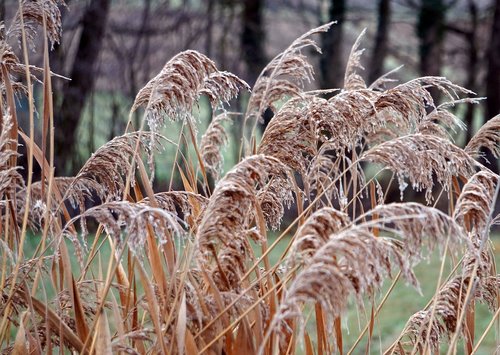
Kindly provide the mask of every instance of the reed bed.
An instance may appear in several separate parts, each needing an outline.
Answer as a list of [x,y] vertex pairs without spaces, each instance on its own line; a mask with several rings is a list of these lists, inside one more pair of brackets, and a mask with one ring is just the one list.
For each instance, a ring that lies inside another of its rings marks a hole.
[[[457,132],[466,128],[450,107],[478,102],[472,92],[441,77],[421,77],[395,86],[387,76],[367,85],[360,74],[362,34],[354,44],[347,64],[344,87],[328,91],[306,91],[303,84],[314,79],[313,67],[305,54],[310,49],[321,51],[313,38],[333,25],[328,23],[303,34],[266,66],[252,89],[235,75],[219,70],[212,60],[192,49],[175,55],[139,92],[130,110],[143,113],[142,127],[132,127],[97,150],[74,177],[60,177],[54,169],[54,126],[49,55],[50,44],[60,39],[61,24],[57,1],[24,1],[1,42],[0,149],[0,341],[3,353],[14,354],[68,352],[104,354],[176,353],[181,354],[314,354],[347,353],[343,320],[349,307],[370,313],[358,336],[368,344],[365,350],[356,341],[348,353],[383,352],[387,354],[479,353],[485,334],[475,332],[475,308],[480,301],[490,307],[492,327],[498,321],[500,276],[495,265],[489,231],[500,219],[495,213],[500,178],[482,163],[484,148],[500,158],[500,115],[489,120],[463,149],[452,141]],[[412,269],[436,249],[442,255],[442,269],[436,271],[436,289],[427,306],[410,317],[398,337],[385,350],[370,342],[391,287],[381,302],[379,296],[383,283],[405,280],[418,296],[421,287]],[[170,144],[177,147],[175,166],[162,165],[161,169],[173,169],[182,179],[183,190],[154,191],[152,162],[157,151]],[[229,139],[223,123],[229,120],[243,127],[239,162],[224,174],[221,150]],[[202,95],[208,96],[215,117],[205,133],[199,132],[192,108]],[[28,49],[36,33],[44,34],[44,68],[29,66]],[[25,133],[18,128],[15,95],[25,95],[30,103],[30,131]],[[251,91],[245,112],[226,112],[226,106],[242,91]],[[179,142],[167,141],[160,132],[173,121],[184,122]],[[43,101],[39,120],[35,122],[33,80],[42,82]],[[22,178],[18,164],[19,137],[26,146],[28,159],[27,179]],[[30,228],[42,237],[33,255],[24,252]],[[260,138],[255,129],[267,108],[275,114]],[[22,60],[14,55],[10,42],[20,41],[24,56]],[[194,161],[184,155],[181,146],[189,142],[196,155]],[[43,128],[43,140],[36,143],[33,132],[39,123]],[[41,182],[31,180],[35,165],[42,169]],[[443,102],[436,102],[428,90],[438,89]],[[400,201],[389,200],[394,188],[400,192]],[[453,271],[444,273],[446,260],[453,260]],[[283,252],[271,261],[279,243]]]

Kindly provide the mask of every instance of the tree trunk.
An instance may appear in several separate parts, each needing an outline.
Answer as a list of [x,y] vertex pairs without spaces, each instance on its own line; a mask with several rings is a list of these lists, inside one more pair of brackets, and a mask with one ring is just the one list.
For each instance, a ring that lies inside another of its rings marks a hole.
[[420,74],[424,76],[439,76],[441,72],[442,62],[443,42],[445,30],[445,17],[447,8],[442,0],[422,0],[419,11],[417,27],[417,34],[420,41],[419,47],[420,69]]
[[[488,56],[488,63],[486,89],[487,102],[486,115],[486,120],[488,120],[496,115],[500,113],[500,0],[493,0],[495,8],[491,30],[491,34],[487,56]],[[499,172],[498,162],[488,150],[486,157],[489,161],[491,163],[490,168],[496,172]]]
[[[465,87],[470,90],[476,92],[476,79],[478,75],[478,52],[477,43],[478,13],[477,5],[474,0],[468,0],[469,13],[471,22],[470,30],[466,35],[468,50],[467,75],[467,81]],[[467,143],[472,137],[473,133],[473,122],[475,109],[475,105],[468,104],[464,119],[468,128],[466,132],[466,139]]]
[[263,10],[264,0],[243,0],[242,25],[243,27],[241,37],[241,47],[243,59],[246,65],[247,71],[247,80],[249,85],[253,85],[260,72],[265,66],[267,61],[264,48],[265,42],[265,34],[263,16]]
[[56,112],[56,125],[55,138],[56,142],[55,147],[57,175],[67,174],[76,169],[71,163],[77,153],[77,130],[87,97],[93,89],[95,78],[94,68],[102,45],[111,1],[109,0],[91,0],[82,18],[81,23],[82,27],[78,47],[70,75],[71,81],[65,84],[62,94],[63,97],[59,108]]
[[343,41],[343,24],[345,20],[346,6],[346,0],[331,0],[328,15],[328,21],[337,21],[337,24],[332,26],[329,31],[321,34],[321,45],[323,53],[320,60],[320,73],[321,71],[320,82],[321,88],[325,89],[336,88],[341,88],[343,85],[345,66],[343,62],[343,53],[342,49]]
[[377,32],[376,34],[374,48],[370,62],[369,83],[371,83],[384,74],[384,61],[387,54],[389,38],[389,29],[391,18],[391,9],[390,0],[379,0],[378,9],[378,21]]

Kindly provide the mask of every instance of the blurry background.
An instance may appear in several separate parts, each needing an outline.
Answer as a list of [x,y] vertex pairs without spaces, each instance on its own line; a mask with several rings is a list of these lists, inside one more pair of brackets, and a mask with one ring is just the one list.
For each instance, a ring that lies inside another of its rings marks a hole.
[[[453,109],[472,128],[458,138],[457,143],[462,145],[482,123],[500,112],[500,0],[196,0],[67,0],[67,7],[61,5],[63,20],[63,37],[61,43],[55,46],[50,56],[52,70],[73,80],[54,79],[56,142],[56,175],[74,174],[93,151],[111,138],[124,132],[131,104],[138,90],[159,71],[170,58],[182,50],[195,49],[211,57],[221,69],[231,71],[252,85],[267,61],[288,46],[291,41],[308,30],[328,21],[336,20],[338,24],[318,39],[324,55],[308,53],[316,69],[316,81],[310,84],[310,88],[342,87],[345,64],[350,48],[364,27],[368,30],[361,44],[365,48],[363,76],[368,83],[390,70],[405,65],[394,77],[402,81],[425,75],[442,75],[488,99],[477,105],[460,105]],[[162,164],[157,165],[157,184],[163,184],[170,172],[173,147],[167,147]],[[17,1],[1,0],[0,16],[8,20],[17,7]],[[202,100],[199,106],[201,134],[212,114]],[[171,122],[165,133],[177,141],[179,126]],[[41,45],[31,55],[34,63],[41,65]],[[227,148],[226,157],[229,167],[235,160],[232,149]],[[245,94],[234,107],[244,111]],[[230,130],[234,135],[241,133],[236,120]]]

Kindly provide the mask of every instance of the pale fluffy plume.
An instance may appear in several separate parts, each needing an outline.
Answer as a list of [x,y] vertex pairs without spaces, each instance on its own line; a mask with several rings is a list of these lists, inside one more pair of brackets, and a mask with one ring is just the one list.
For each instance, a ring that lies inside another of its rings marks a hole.
[[[409,336],[413,347],[415,345],[420,353],[424,353],[424,348],[431,319],[433,321],[430,330],[428,345],[433,353],[439,353],[440,344],[444,343],[454,335],[460,315],[464,310],[464,306],[469,285],[472,279],[468,276],[457,276],[449,281],[442,287],[437,296],[437,301],[433,301],[430,308],[416,313],[409,319],[402,334]],[[494,309],[496,309],[497,296],[500,285],[500,275],[496,275],[476,284],[472,289],[472,300],[468,302],[470,304],[476,301],[480,301],[485,303]],[[461,335],[465,335],[467,328],[465,324],[461,324]]]
[[344,90],[348,91],[351,90],[366,89],[366,84],[362,77],[357,73],[357,69],[364,69],[361,63],[361,57],[365,49],[359,49],[360,43],[361,45],[361,40],[365,33],[367,29],[364,29],[357,38],[353,46],[352,46],[346,68],[344,80]]
[[358,219],[371,219],[374,227],[390,231],[395,234],[405,242],[405,251],[410,261],[414,262],[419,261],[422,257],[423,245],[428,252],[432,252],[436,246],[444,246],[448,239],[448,247],[452,250],[457,250],[457,246],[465,242],[466,240],[463,229],[456,222],[452,217],[435,208],[412,202],[394,203],[379,205],[365,213],[365,214]]
[[305,268],[298,274],[286,292],[284,300],[275,320],[279,322],[291,317],[303,317],[302,305],[311,302],[318,302],[329,316],[329,323],[346,310],[348,299],[351,295],[356,297],[359,302],[366,295],[370,294],[376,290],[387,276],[391,275],[393,264],[398,266],[410,282],[416,286],[416,280],[407,261],[403,256],[403,248],[398,242],[381,237],[376,237],[366,228],[354,226],[333,236],[320,248],[306,264]]
[[7,114],[3,118],[0,127],[1,130],[0,135],[0,200],[4,198],[7,195],[12,195],[19,188],[24,188],[24,182],[18,171],[20,167],[12,166],[11,161],[13,157],[17,157],[18,153],[12,149],[14,145],[14,141],[10,137],[12,125],[11,116]]
[[[43,26],[43,17],[45,16],[47,31],[47,35],[49,40],[52,45],[60,42],[62,29],[61,14],[59,8],[60,5],[65,7],[65,2],[62,0],[40,0],[36,1],[32,0],[25,0],[21,2],[22,9],[22,13],[24,24],[24,28],[29,40],[33,41],[34,38],[37,32],[37,26]],[[21,15],[19,9],[16,14],[15,18],[8,31],[7,36],[19,36],[22,30]]]
[[152,79],[140,90],[135,99],[131,111],[136,111],[141,105],[145,108],[149,125],[153,131],[157,131],[163,126],[165,116],[174,121],[189,117],[193,106],[202,94],[208,95],[214,107],[235,97],[241,88],[249,88],[246,83],[231,73],[219,71],[213,61],[204,55],[194,50],[188,50],[178,54],[167,62],[159,74]]
[[231,121],[231,113],[225,112],[213,118],[201,139],[200,146],[201,155],[206,169],[211,173],[216,180],[218,180],[223,167],[223,156],[220,150],[228,143],[228,136],[222,123]]
[[[121,234],[122,229],[124,230],[125,240],[131,251],[133,251],[136,255],[141,256],[146,238],[148,227],[152,230],[161,243],[166,243],[168,234],[179,235],[183,235],[183,230],[182,221],[174,214],[168,211],[158,208],[154,208],[146,203],[134,203],[126,201],[117,201],[113,202],[108,202],[89,209],[79,216],[70,221],[68,225],[79,218],[93,218],[104,226],[107,233],[116,239],[118,247],[116,252],[119,252],[124,240]],[[69,236],[76,239],[76,236]]]
[[350,226],[351,222],[349,216],[345,213],[329,207],[323,207],[312,214],[300,228],[298,231],[292,246],[292,251],[289,253],[294,257],[301,255],[307,263],[307,258],[311,256],[329,240],[332,234],[334,234],[345,228]]
[[[71,204],[72,208],[78,209],[81,214],[85,211],[85,205],[86,201],[100,203],[100,201],[93,201],[94,196],[101,198],[105,198],[105,192],[102,186],[96,181],[91,179],[83,178],[76,181],[74,177],[55,177],[52,181],[53,186],[52,191],[53,196],[56,196],[55,190],[58,189],[62,197]],[[31,195],[29,211],[29,218],[30,228],[36,230],[43,225],[43,221],[46,213],[46,205],[48,189],[48,185],[45,181],[44,192],[42,196],[42,184],[39,180],[31,185]],[[26,197],[26,188],[19,190],[17,195],[18,201],[18,217],[22,218],[24,212]],[[60,201],[52,197],[51,212],[53,218],[56,213],[58,218],[62,213],[60,206]]]
[[420,191],[425,190],[428,204],[432,201],[432,192],[434,185],[434,174],[437,178],[437,182],[447,191],[450,186],[452,176],[460,176],[468,178],[474,174],[474,161],[464,150],[456,146],[447,140],[430,135],[414,134],[394,139],[380,144],[372,148],[363,154],[362,158],[367,161],[381,164],[396,173],[399,182],[399,186],[402,194],[407,185],[404,179],[409,179],[413,189]]
[[309,96],[308,98],[296,98],[287,102],[273,118],[269,124],[265,132],[258,150],[259,154],[263,154],[275,157],[294,170],[304,175],[307,169],[310,159],[317,154],[317,146],[318,141],[325,141],[327,137],[322,136],[322,131],[331,132],[334,127],[327,126],[329,122],[324,119],[334,112],[326,100]]
[[486,122],[479,130],[470,141],[465,148],[466,152],[472,155],[476,156],[480,155],[480,149],[483,147],[489,149],[497,159],[500,158],[500,115],[497,115]]
[[[254,211],[258,202],[256,198],[257,188],[262,188],[272,176],[286,176],[288,170],[278,159],[261,155],[257,155],[246,158],[238,164],[219,181],[211,197],[196,236],[198,253],[197,257],[200,267],[211,268],[215,273],[215,279],[219,281],[221,290],[233,288],[238,286],[239,276],[244,273],[246,268],[245,264],[250,252],[248,237],[259,238],[259,234],[250,232],[251,224],[254,218]],[[211,262],[216,257],[220,269],[214,268]]]
[[[205,210],[208,203],[208,199],[201,195],[189,192],[181,191],[170,191],[168,192],[162,192],[154,194],[155,204],[160,208],[170,213],[177,215],[177,217],[188,223],[191,228],[195,230]],[[138,202],[153,206],[153,204],[148,197]]]
[[[374,104],[378,113],[382,111],[387,111],[387,122],[391,123],[393,129],[396,128],[400,135],[415,133],[416,129],[427,116],[427,107],[432,107],[440,113],[448,106],[463,100],[459,100],[461,94],[473,94],[473,92],[455,84],[442,77],[421,77],[396,86],[381,93]],[[432,97],[428,90],[430,88],[435,88],[442,92],[449,102],[436,108]],[[447,125],[448,117],[433,116]],[[459,123],[453,122],[453,126]]]
[[[359,218],[368,221],[358,225],[353,224],[329,236],[327,241],[324,241],[322,228],[315,237],[324,243],[310,258],[305,259],[304,267],[290,286],[275,321],[276,326],[289,317],[302,317],[302,306],[309,302],[318,302],[331,317],[330,321],[335,317],[341,315],[346,308],[349,296],[354,295],[360,302],[362,297],[373,293],[381,284],[384,278],[391,275],[391,271],[394,266],[400,268],[404,277],[413,285],[418,288],[418,283],[411,269],[413,264],[420,259],[419,251],[425,247],[432,250],[435,244],[452,246],[465,241],[463,234],[452,218],[435,209],[414,203],[381,205]],[[402,240],[373,236],[373,228],[395,235]],[[310,234],[316,233],[312,228]],[[376,214],[377,219],[373,219]]]
[[257,193],[257,199],[264,215],[267,227],[273,230],[279,229],[284,213],[285,207],[290,208],[294,200],[292,192],[290,188],[290,182],[285,176],[274,176],[272,180]]
[[302,50],[311,47],[318,52],[322,52],[316,42],[309,37],[319,33],[328,31],[333,23],[329,23],[313,29],[295,40],[289,47],[279,54],[264,68],[255,84],[247,107],[246,118],[252,117],[255,119],[262,120],[262,115],[267,108],[271,108],[274,112],[274,107],[273,103],[288,96],[294,97],[301,93],[305,81],[311,81],[313,78],[313,67],[308,61],[306,56],[302,54]]
[[495,191],[499,181],[498,175],[488,171],[482,170],[471,177],[464,186],[455,207],[453,215],[458,222],[465,227],[469,225],[469,230],[474,228],[476,233],[483,233],[488,223],[495,206]]
[[[101,200],[116,199],[121,199],[124,188],[127,175],[132,167],[131,160],[135,152],[135,148],[138,140],[140,149],[151,155],[153,149],[159,149],[161,136],[154,134],[153,135],[142,132],[135,132],[116,137],[101,147],[88,159],[75,178],[72,185],[84,182],[90,182],[89,188],[95,188],[97,183],[101,188],[95,189]],[[132,179],[131,183],[133,186],[135,174],[132,174]],[[72,186],[67,189],[72,192]],[[135,159],[141,159],[138,155]]]

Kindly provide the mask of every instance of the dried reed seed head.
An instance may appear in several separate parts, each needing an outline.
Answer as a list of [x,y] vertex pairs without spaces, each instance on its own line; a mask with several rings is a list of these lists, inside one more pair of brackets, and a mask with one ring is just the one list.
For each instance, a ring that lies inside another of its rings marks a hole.
[[435,208],[412,202],[405,203],[394,203],[378,205],[359,218],[372,220],[366,225],[396,234],[405,243],[405,251],[409,261],[415,263],[422,259],[422,252],[425,248],[430,253],[438,246],[444,248],[445,244],[453,251],[457,251],[460,245],[468,242],[461,227],[456,223],[454,219],[443,212]]
[[13,194],[19,189],[24,188],[24,181],[19,173],[19,166],[12,166],[11,162],[13,157],[20,156],[14,149],[16,141],[11,138],[11,132],[13,125],[11,115],[7,113],[3,115],[0,127],[0,201],[6,196],[9,198],[14,198]]
[[[257,155],[246,158],[239,163],[219,181],[214,190],[207,207],[203,218],[197,232],[197,257],[200,267],[207,267],[212,259],[216,257],[219,265],[225,269],[226,276],[231,284],[226,286],[235,287],[238,280],[238,275],[245,270],[245,264],[250,248],[247,238],[249,228],[254,216],[253,211],[257,202],[256,196],[258,187],[262,188],[273,176],[286,176],[287,168],[277,159],[261,155]],[[256,236],[252,232],[250,236]]]
[[[72,222],[79,218],[93,218],[105,227],[107,233],[117,240],[117,253],[119,253],[123,243],[124,239],[121,234],[123,228],[126,242],[131,251],[138,256],[142,256],[143,248],[149,228],[153,231],[155,235],[163,245],[168,240],[167,236],[172,234],[181,236],[183,233],[183,227],[182,222],[175,214],[159,208],[154,208],[145,203],[134,203],[126,201],[116,201],[114,202],[107,202],[89,209],[80,215],[72,219]],[[68,237],[76,238],[69,233]]]
[[202,159],[206,169],[212,174],[215,180],[218,180],[223,167],[223,156],[220,149],[228,143],[228,137],[223,124],[224,122],[231,121],[230,114],[225,112],[216,116],[210,123],[204,135],[201,137],[200,148]]
[[365,49],[359,49],[360,43],[361,45],[361,40],[365,33],[367,29],[364,29],[357,38],[351,49],[349,57],[347,62],[344,80],[344,90],[348,91],[353,90],[366,89],[366,84],[362,77],[357,73],[357,69],[361,69],[364,70],[364,68],[361,64],[361,57]]
[[317,152],[317,141],[321,138],[321,133],[325,130],[322,118],[329,108],[325,100],[313,97],[307,98],[298,98],[288,101],[272,119],[265,131],[258,149],[258,154],[263,154],[277,158],[292,169],[304,175],[310,160]]
[[[131,160],[135,152],[135,147],[139,139],[139,145],[145,153],[152,154],[153,149],[160,149],[160,142],[161,136],[157,134],[148,134],[144,132],[135,132],[116,137],[101,147],[89,158],[75,178],[73,184],[89,184],[88,188],[98,192],[100,200],[121,199],[125,185],[126,177],[132,167]],[[134,174],[132,174],[132,186],[134,183]],[[69,191],[72,191],[72,185]]]
[[[437,300],[433,301],[429,309],[419,311],[410,318],[403,332],[404,335],[408,335],[413,345],[417,347],[420,352],[424,350],[427,333],[430,328],[429,345],[433,353],[439,353],[440,344],[451,338],[455,332],[460,315],[464,311],[463,306],[465,303],[469,285],[472,280],[468,277],[457,276],[449,281],[442,287],[437,296]],[[490,278],[487,283],[476,283],[472,290],[473,294],[471,304],[477,301],[490,301],[489,297],[498,293],[498,276]],[[467,330],[466,324],[461,324],[461,335],[465,337]],[[433,320],[432,327],[429,327],[431,319]]]
[[301,306],[305,303],[313,302],[319,303],[328,315],[330,327],[334,318],[342,314],[346,309],[349,296],[354,295],[360,303],[362,298],[376,290],[381,284],[385,277],[389,276],[394,263],[403,270],[403,274],[412,284],[416,285],[416,280],[406,259],[402,256],[404,252],[399,243],[382,237],[376,238],[368,229],[353,226],[333,236],[319,249],[315,253],[293,281],[287,291],[279,312],[276,317],[279,322],[285,319],[293,317],[302,317]]
[[[263,76],[255,84],[253,88],[252,94],[249,100],[247,111],[247,116],[253,116],[258,118],[262,124],[262,116],[265,110],[268,108],[275,114],[278,110],[275,104],[276,103],[290,97],[295,97],[300,95],[302,91],[301,87],[294,83],[285,79],[273,79]],[[263,112],[258,110],[263,107]]]
[[462,149],[456,146],[447,140],[430,135],[414,134],[394,139],[380,144],[365,152],[362,156],[363,160],[383,165],[392,171],[397,175],[400,190],[402,195],[407,186],[405,179],[409,179],[413,189],[420,191],[425,190],[427,203],[431,203],[433,199],[432,192],[434,185],[434,175],[438,183],[448,192],[453,175],[468,178],[475,173],[474,167],[476,162]]
[[474,156],[481,156],[480,149],[484,147],[491,151],[495,158],[500,159],[500,115],[497,115],[489,120],[483,125],[469,142],[465,148],[466,152]]
[[305,262],[311,256],[329,240],[332,234],[334,234],[351,225],[351,220],[347,214],[330,207],[323,207],[312,214],[300,228],[298,231],[292,246],[292,252],[289,254],[295,257],[302,256]]
[[299,95],[302,91],[304,82],[313,80],[313,67],[308,61],[306,56],[301,53],[304,48],[311,47],[320,53],[321,51],[316,42],[309,37],[319,33],[328,31],[333,22],[332,22],[311,30],[299,37],[287,48],[276,56],[262,71],[254,86],[247,108],[246,118],[253,117],[262,122],[262,116],[267,107],[274,108],[273,103],[286,97],[293,97]]
[[264,215],[267,227],[273,230],[278,230],[280,226],[285,210],[285,206],[289,209],[294,201],[289,179],[283,176],[276,176],[257,192],[257,200]]
[[[37,26],[43,27],[44,23],[44,16],[47,32],[47,36],[52,46],[56,43],[60,42],[62,30],[62,24],[59,6],[67,6],[63,0],[23,0],[21,4],[21,11],[17,11],[15,18],[7,33],[7,37],[20,36],[23,24],[28,38],[32,43],[37,33]],[[21,12],[23,18],[21,19]]]
[[481,170],[470,178],[464,186],[456,204],[453,216],[464,228],[474,229],[476,233],[482,235],[488,226],[489,221],[495,207],[495,197],[496,188],[499,182],[499,176],[487,170]]
[[189,117],[193,106],[201,94],[207,95],[215,108],[220,102],[226,102],[235,97],[240,88],[249,88],[246,83],[231,73],[218,71],[214,62],[204,55],[194,50],[189,50],[179,53],[167,62],[159,74],[149,81],[138,93],[131,110],[133,112],[141,106],[145,108],[149,125],[152,130],[156,132],[163,126],[165,116],[174,121]]
[[451,133],[455,134],[459,130],[464,130],[466,127],[464,123],[456,116],[452,113],[448,111],[441,108],[436,108],[422,119],[418,124],[416,130],[418,133],[437,136],[444,139],[451,139],[452,137]]
[[[77,181],[72,177],[54,177],[52,181],[53,186],[51,195],[55,196],[55,189],[57,188],[63,198],[71,204],[72,208],[78,209],[82,214],[86,207],[86,201],[92,201],[95,196],[102,199],[106,196],[102,186],[93,180],[83,178]],[[44,194],[42,194],[42,185],[41,181],[35,182],[31,185],[31,192],[28,221],[31,229],[36,231],[42,226],[47,210],[46,204],[49,187],[47,181],[44,180],[45,184],[44,189]],[[18,215],[20,219],[19,223],[22,223],[22,217],[24,214],[24,209],[26,204],[27,190],[24,188],[17,192],[18,206]],[[53,216],[57,213],[62,216],[62,211],[60,208],[60,202],[53,197],[50,212]],[[54,233],[54,226],[51,222],[49,232]]]
[[[185,222],[188,223],[191,229],[195,230],[199,224],[199,221],[205,210],[208,203],[208,199],[201,195],[183,191],[170,191],[168,192],[162,192],[154,194],[154,198],[157,206],[162,209],[170,213],[174,214]],[[154,207],[149,198],[147,197],[138,202]]]
[[488,306],[489,310],[493,313],[498,309],[498,301],[500,286],[500,274],[496,274],[498,275],[480,277],[480,284],[478,288],[475,293],[476,299],[477,299]]
[[[440,122],[444,123],[445,127],[450,126],[449,122],[451,118],[446,114],[445,108],[456,103],[471,101],[466,99],[458,99],[460,95],[469,94],[473,94],[473,92],[454,84],[445,78],[441,77],[421,77],[396,86],[393,88],[380,93],[374,104],[377,112],[385,111],[389,113],[386,117],[388,123],[391,123],[393,129],[398,129],[398,135],[403,135],[418,132],[418,126],[422,124],[422,129],[427,126],[431,125],[427,121],[435,119]],[[435,88],[441,91],[450,101],[441,105],[436,108],[432,97],[428,90],[431,88]],[[434,108],[428,118],[427,111],[428,107]],[[455,119],[452,126],[460,125]]]

